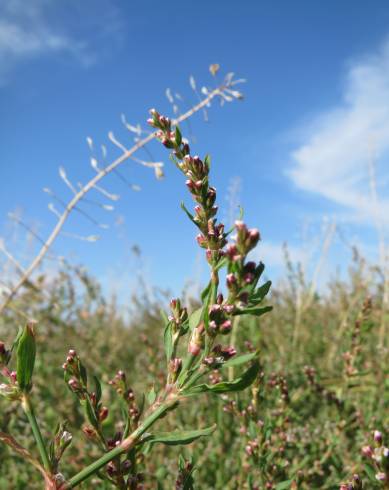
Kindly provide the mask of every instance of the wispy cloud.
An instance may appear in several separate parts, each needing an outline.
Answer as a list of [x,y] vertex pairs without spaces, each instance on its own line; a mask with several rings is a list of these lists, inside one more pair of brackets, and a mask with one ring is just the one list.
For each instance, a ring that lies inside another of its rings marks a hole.
[[[347,213],[347,219],[364,223],[371,223],[374,217],[378,217],[384,225],[389,227],[389,198],[385,197],[383,189],[389,179],[389,41],[386,41],[376,53],[371,54],[349,64],[344,83],[343,96],[339,104],[314,117],[302,130],[303,138],[300,146],[291,155],[293,165],[288,174],[297,187],[323,197],[340,206],[343,213]],[[372,148],[376,158],[376,177],[378,192],[381,196],[379,208],[371,198],[369,178],[369,164],[372,160]]]
[[[96,50],[90,44],[89,40],[85,40],[82,35],[72,33],[66,21],[60,23],[52,21],[59,3],[46,0],[34,0],[34,2],[28,2],[21,0],[3,0],[0,4],[0,81],[4,82],[9,76],[15,66],[22,61],[52,54],[67,54],[71,56],[84,66],[89,66],[96,61]],[[117,11],[112,7],[109,14]]]

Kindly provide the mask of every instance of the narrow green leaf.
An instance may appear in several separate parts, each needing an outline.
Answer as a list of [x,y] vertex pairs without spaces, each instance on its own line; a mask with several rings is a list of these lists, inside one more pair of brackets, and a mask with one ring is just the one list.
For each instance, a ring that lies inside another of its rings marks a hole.
[[202,292],[201,295],[201,299],[203,303],[205,303],[207,298],[209,295],[212,284],[212,281],[210,281],[206,287]]
[[245,354],[238,356],[232,358],[224,363],[223,363],[221,367],[233,367],[241,365],[247,363],[252,360],[258,356],[258,352],[253,352],[251,353]]
[[153,434],[148,435],[141,441],[142,443],[147,442],[151,444],[160,443],[171,446],[180,445],[184,445],[189,444],[202,437],[211,435],[216,429],[216,425],[203,429],[188,431],[164,432]]
[[251,297],[250,300],[253,304],[257,304],[261,302],[268,293],[270,289],[272,283],[270,280],[266,282],[260,287],[259,287]]
[[293,482],[293,480],[287,480],[282,482],[281,482],[276,485],[275,490],[286,490],[290,488],[290,487]]
[[199,228],[200,228],[198,223],[195,221],[194,217],[188,210],[183,202],[181,202],[181,207],[188,217],[192,222],[193,224]]
[[32,384],[32,377],[35,363],[36,349],[35,336],[33,328],[33,323],[28,323],[24,328],[17,345],[17,379],[19,387],[22,391],[30,391]]
[[101,384],[98,378],[94,374],[93,378],[95,387],[96,400],[98,404],[101,399],[102,395],[102,391]]
[[180,130],[178,126],[176,126],[175,131],[175,141],[178,146],[181,144],[182,140],[182,135]]
[[148,404],[151,405],[155,402],[157,394],[153,385],[152,387],[149,391],[146,396]]
[[200,322],[203,309],[201,306],[200,308],[196,310],[190,315],[189,320],[189,325],[190,331],[192,331],[198,326]]
[[261,316],[266,313],[272,310],[274,308],[271,306],[265,306],[267,307],[256,308],[258,307],[247,308],[238,310],[233,313],[233,315],[244,315],[249,314],[255,316]]
[[89,422],[94,428],[98,428],[98,422],[95,411],[88,397],[87,397],[84,402],[82,402],[85,406],[85,410],[87,418]]
[[258,360],[239,377],[231,382],[221,382],[214,385],[201,384],[188,389],[187,391],[183,390],[183,395],[187,396],[191,396],[202,393],[209,392],[218,394],[241,391],[251,385],[255,380],[258,374],[260,368]]
[[167,362],[169,362],[171,358],[173,350],[173,343],[172,326],[171,322],[168,322],[165,328],[164,333],[164,344]]

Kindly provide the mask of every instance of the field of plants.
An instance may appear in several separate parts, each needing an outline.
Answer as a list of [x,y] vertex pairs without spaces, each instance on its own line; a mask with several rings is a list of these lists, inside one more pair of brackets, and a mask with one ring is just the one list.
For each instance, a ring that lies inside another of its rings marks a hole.
[[[259,223],[244,223],[239,217],[230,231],[219,220],[218,201],[209,156],[196,157],[177,124],[153,109],[148,122],[154,132],[148,138],[156,138],[166,147],[178,172],[183,173],[182,194],[188,191],[195,206],[183,208],[182,220],[191,219],[210,274],[199,297],[172,298],[158,290],[152,301],[140,282],[139,291],[134,297],[130,316],[122,316],[114,299],[105,296],[99,284],[84,269],[65,264],[56,276],[37,275],[25,277],[4,306],[0,320],[0,489],[59,489],[75,488],[248,490],[389,488],[388,284],[385,271],[368,263],[356,249],[351,249],[348,279],[333,278],[325,293],[317,292],[298,264],[292,263],[285,248],[285,279],[273,285],[268,279],[271,274],[261,262],[252,262],[250,252],[260,245]],[[240,94],[228,84],[216,96],[240,99]],[[195,108],[196,112],[209,103],[208,99]],[[72,211],[72,201],[63,212]]]

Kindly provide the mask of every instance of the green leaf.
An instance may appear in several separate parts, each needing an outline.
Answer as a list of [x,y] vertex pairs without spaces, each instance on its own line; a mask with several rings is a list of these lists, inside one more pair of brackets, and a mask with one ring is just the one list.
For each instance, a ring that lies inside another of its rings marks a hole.
[[189,325],[190,331],[192,331],[198,326],[200,322],[203,309],[201,306],[200,308],[196,310],[190,315],[189,320]]
[[188,217],[192,222],[192,223],[200,229],[200,227],[199,225],[194,218],[194,217],[188,210],[183,202],[181,202],[181,207]]
[[85,410],[87,418],[89,422],[93,427],[97,429],[99,424],[96,415],[94,408],[91,403],[91,402],[87,396],[85,400],[86,401],[80,402],[85,405]]
[[214,385],[201,384],[188,389],[187,391],[184,390],[182,394],[186,396],[191,396],[202,393],[209,392],[219,394],[231,392],[236,392],[241,391],[250,386],[255,380],[258,374],[260,367],[259,362],[257,361],[239,377],[231,382],[221,382]]
[[209,295],[212,284],[212,281],[210,281],[206,287],[201,293],[201,299],[203,303],[205,303],[207,298]]
[[211,158],[209,154],[207,154],[204,159],[204,163],[208,168],[208,170],[210,170],[211,164]]
[[268,293],[270,289],[272,282],[268,281],[265,283],[255,291],[255,293],[251,296],[250,301],[251,303],[256,304],[260,303]]
[[188,431],[164,432],[153,434],[148,435],[141,441],[142,443],[147,442],[151,444],[160,443],[171,446],[180,445],[184,445],[189,444],[202,437],[211,435],[216,429],[216,425],[203,429]]
[[152,387],[149,391],[146,396],[148,404],[151,405],[155,402],[157,395],[156,391],[154,386],[152,386]]
[[171,358],[173,350],[173,343],[172,326],[171,322],[168,322],[165,328],[164,333],[164,344],[167,362],[169,362]]
[[249,314],[255,316],[261,316],[266,313],[272,310],[274,308],[271,306],[265,306],[267,307],[256,308],[258,307],[247,308],[238,310],[233,313],[234,317],[236,315],[244,315]]
[[375,477],[375,472],[373,468],[367,464],[364,465],[364,470],[367,475],[369,479],[372,483],[376,483],[377,481]]
[[19,338],[17,346],[17,380],[21,391],[29,392],[32,386],[32,378],[35,362],[36,350],[35,335],[33,329],[33,323],[28,323],[24,328]]
[[176,145],[180,145],[182,141],[182,135],[180,130],[178,126],[176,126],[175,131],[175,139]]
[[101,399],[102,393],[101,384],[98,378],[94,374],[93,378],[95,387],[96,401],[97,405]]
[[238,356],[232,358],[224,363],[223,363],[221,367],[233,367],[241,365],[247,363],[252,360],[258,356],[258,352],[253,352],[251,353],[245,354]]
[[291,485],[293,482],[293,480],[287,480],[282,482],[281,482],[276,485],[275,490],[284,490],[289,489]]

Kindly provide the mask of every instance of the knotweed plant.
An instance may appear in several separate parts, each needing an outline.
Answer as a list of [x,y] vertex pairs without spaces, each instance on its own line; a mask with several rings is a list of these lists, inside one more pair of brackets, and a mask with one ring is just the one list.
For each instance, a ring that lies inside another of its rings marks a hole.
[[[20,403],[30,424],[40,461],[17,442],[17,435],[0,433],[0,439],[41,472],[47,489],[63,490],[76,487],[92,478],[98,478],[118,489],[144,489],[139,462],[152,458],[153,446],[157,444],[182,445],[191,443],[200,437],[211,436],[217,426],[188,428],[184,430],[163,431],[164,417],[203,395],[212,396],[243,391],[259,379],[260,367],[257,351],[252,348],[238,354],[235,345],[231,344],[232,331],[237,339],[237,319],[244,315],[261,316],[272,308],[261,304],[270,288],[270,281],[260,284],[265,265],[251,261],[248,257],[260,240],[259,230],[247,227],[240,219],[229,231],[218,219],[217,192],[209,180],[211,165],[209,156],[201,158],[192,154],[187,140],[182,137],[179,127],[153,109],[148,123],[156,130],[156,136],[166,148],[171,149],[171,160],[186,179],[186,185],[195,203],[193,214],[182,204],[183,210],[198,230],[197,243],[204,250],[209,269],[209,282],[199,298],[200,307],[189,313],[187,307],[177,298],[170,300],[170,316],[164,316],[164,342],[166,365],[166,380],[162,389],[157,391],[153,388],[146,393],[135,393],[131,386],[131,374],[120,369],[108,384],[116,394],[122,410],[116,414],[104,401],[105,388],[97,377],[87,372],[81,354],[70,348],[63,364],[64,379],[71,393],[82,407],[85,418],[83,435],[97,447],[101,456],[74,475],[65,474],[62,469],[63,461],[72,442],[72,429],[66,421],[60,421],[49,441],[42,436],[39,419],[34,410],[34,372],[36,352],[35,325],[31,322],[21,329],[12,346],[8,347],[0,342],[0,365],[3,381],[0,387],[0,392],[7,400]],[[193,462],[180,458],[176,489],[193,489]],[[286,382],[282,376],[275,376],[274,383],[280,388],[283,398],[287,403],[288,393]],[[122,429],[113,433],[108,431],[106,424],[107,419],[114,419]],[[256,441],[247,439],[246,452],[250,458],[257,450]]]

